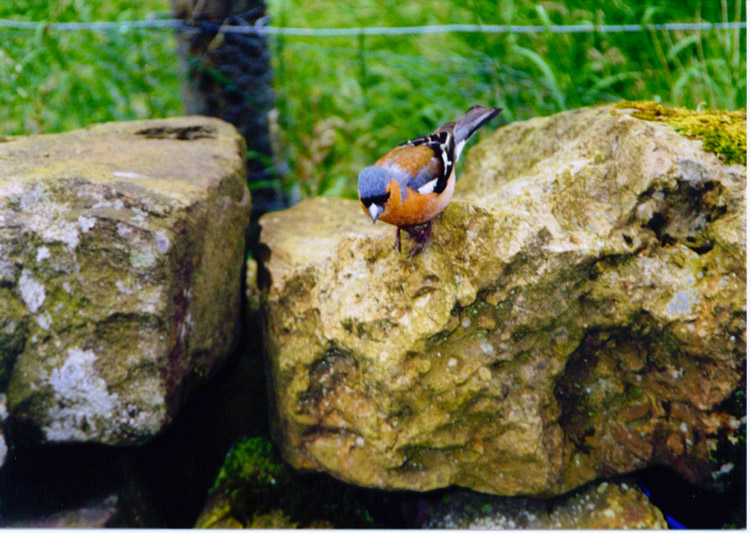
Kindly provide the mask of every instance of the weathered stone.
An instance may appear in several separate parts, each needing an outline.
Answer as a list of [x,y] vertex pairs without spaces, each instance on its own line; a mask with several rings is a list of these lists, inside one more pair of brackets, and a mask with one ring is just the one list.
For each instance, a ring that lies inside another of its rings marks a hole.
[[48,516],[11,522],[0,520],[1,527],[20,528],[98,528],[111,527],[118,511],[117,507],[118,499],[117,495],[112,495],[78,509],[58,512]]
[[38,425],[47,441],[95,441],[111,444],[142,442],[159,432],[176,414],[188,384],[208,372],[232,347],[238,315],[245,229],[249,218],[250,201],[244,178],[244,141],[231,126],[213,118],[189,117],[150,121],[104,124],[68,133],[11,139],[0,146],[0,387],[7,388],[10,415]]
[[576,494],[549,501],[520,498],[502,498],[463,491],[451,494],[433,509],[429,510],[423,527],[445,529],[477,529],[492,530],[503,529],[667,529],[667,524],[661,512],[649,502],[645,494],[631,482],[612,483],[604,482],[590,487]]
[[726,164],[665,124],[640,120],[605,105],[507,125],[471,151],[453,202],[436,221],[430,246],[411,261],[393,249],[394,227],[369,224],[355,201],[319,198],[262,218],[261,242],[267,247],[259,277],[265,290],[266,331],[272,383],[274,435],[286,459],[299,468],[326,471],[349,482],[386,488],[427,490],[454,484],[500,495],[550,495],[563,493],[599,477],[631,471],[653,464],[667,464],[692,481],[709,485],[722,465],[710,453],[743,423],[743,414],[726,411],[722,404],[745,383],[745,167]]
[[67,529],[97,529],[119,527],[154,527],[148,523],[148,512],[142,501],[130,501],[117,494],[113,494],[105,497],[93,499],[81,507],[53,513],[48,515],[20,520],[9,520],[4,517],[0,517],[0,527],[7,528],[26,528],[39,529],[44,528]]

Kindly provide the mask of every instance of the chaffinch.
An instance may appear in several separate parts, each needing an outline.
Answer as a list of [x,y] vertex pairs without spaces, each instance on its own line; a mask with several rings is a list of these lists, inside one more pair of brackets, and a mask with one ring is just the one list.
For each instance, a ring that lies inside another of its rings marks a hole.
[[466,142],[472,134],[502,111],[498,108],[488,108],[478,105],[471,108],[455,122],[448,122],[429,135],[410,140],[392,149],[370,166],[363,169],[358,176],[358,191],[362,208],[372,219],[373,223],[380,220],[397,226],[395,247],[401,252],[400,232],[403,228],[416,243],[410,254],[410,258],[422,250],[431,232],[432,220],[445,209],[453,194],[455,183],[455,165]]

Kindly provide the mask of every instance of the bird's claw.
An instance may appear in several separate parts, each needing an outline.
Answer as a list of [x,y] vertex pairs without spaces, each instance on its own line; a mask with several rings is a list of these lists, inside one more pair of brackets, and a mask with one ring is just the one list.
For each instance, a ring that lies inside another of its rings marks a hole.
[[409,254],[409,258],[412,258],[424,249],[425,245],[427,242],[431,233],[432,225],[432,220],[424,224],[413,226],[408,226],[403,228],[412,238],[416,242]]

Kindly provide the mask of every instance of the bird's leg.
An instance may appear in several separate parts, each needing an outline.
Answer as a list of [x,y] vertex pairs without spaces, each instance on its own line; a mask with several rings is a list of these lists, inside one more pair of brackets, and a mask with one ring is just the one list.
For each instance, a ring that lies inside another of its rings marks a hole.
[[419,225],[404,227],[404,228],[409,234],[415,242],[415,247],[410,251],[409,257],[413,257],[423,249],[430,235],[432,226],[432,221]]
[[400,254],[401,251],[401,243],[400,232],[402,228],[399,226],[397,226],[396,231],[396,232],[395,246]]

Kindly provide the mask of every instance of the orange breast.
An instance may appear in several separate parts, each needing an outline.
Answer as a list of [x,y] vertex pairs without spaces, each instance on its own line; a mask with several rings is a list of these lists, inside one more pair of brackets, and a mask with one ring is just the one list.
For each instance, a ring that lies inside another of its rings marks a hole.
[[384,207],[384,211],[378,219],[397,226],[409,226],[421,224],[430,221],[443,211],[448,204],[454,191],[455,181],[455,171],[449,178],[446,188],[439,194],[435,193],[421,194],[409,188],[406,198],[402,200],[401,192],[398,183],[393,179],[387,188],[391,193],[389,198]]

